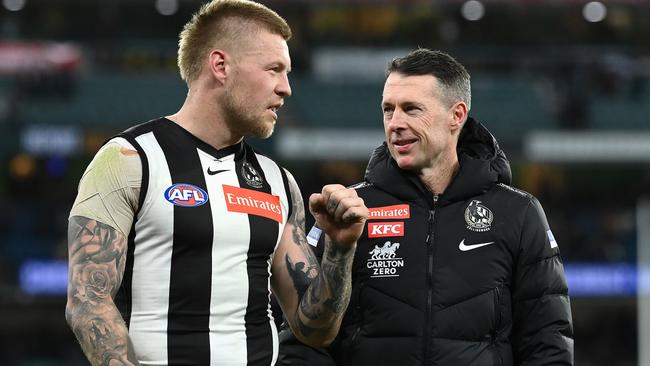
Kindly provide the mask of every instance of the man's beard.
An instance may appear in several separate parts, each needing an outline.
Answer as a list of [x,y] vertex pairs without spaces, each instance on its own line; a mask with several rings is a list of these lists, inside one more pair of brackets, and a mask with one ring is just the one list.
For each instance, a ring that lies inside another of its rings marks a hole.
[[239,100],[230,92],[226,92],[221,102],[224,113],[225,121],[230,130],[241,136],[250,136],[260,138],[267,138],[272,135],[274,128],[274,124],[268,125],[262,118],[262,116],[256,115],[249,113],[251,108],[247,106],[245,102]]

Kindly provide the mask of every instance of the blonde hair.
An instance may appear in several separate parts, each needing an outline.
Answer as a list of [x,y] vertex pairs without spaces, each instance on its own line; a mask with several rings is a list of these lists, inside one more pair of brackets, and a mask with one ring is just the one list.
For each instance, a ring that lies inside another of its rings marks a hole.
[[263,5],[253,1],[245,0],[212,0],[201,7],[185,25],[179,37],[178,62],[181,77],[188,84],[197,79],[202,69],[206,57],[213,48],[221,48],[236,47],[247,41],[246,37],[252,33],[263,29],[282,36],[285,40],[289,40],[292,35],[290,27],[284,19],[274,11]]

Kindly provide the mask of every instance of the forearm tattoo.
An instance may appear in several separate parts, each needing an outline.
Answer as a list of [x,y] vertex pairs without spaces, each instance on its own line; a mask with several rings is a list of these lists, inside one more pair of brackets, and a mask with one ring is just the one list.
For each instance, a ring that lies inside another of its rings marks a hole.
[[138,365],[133,346],[128,336],[128,331],[124,322],[113,302],[113,298],[118,290],[125,268],[127,241],[123,234],[108,225],[83,217],[75,216],[70,219],[68,231],[69,257],[68,303],[66,309],[66,317],[85,354],[92,364],[105,366]]
[[351,288],[350,271],[351,271],[354,249],[343,250],[335,243],[326,238],[325,250],[320,267],[314,254],[306,240],[305,229],[305,213],[301,197],[296,197],[293,202],[296,202],[293,226],[293,242],[300,246],[307,259],[307,263],[292,260],[287,254],[285,258],[286,265],[300,300],[296,319],[297,325],[304,336],[309,336],[315,333],[326,332],[343,314],[348,304]]
[[321,264],[321,268],[328,281],[330,289],[334,295],[326,304],[335,315],[340,316],[346,310],[351,292],[351,278],[350,276],[352,268],[354,252],[354,248],[348,249],[342,249],[338,244],[333,242],[326,237],[326,241],[325,252]]

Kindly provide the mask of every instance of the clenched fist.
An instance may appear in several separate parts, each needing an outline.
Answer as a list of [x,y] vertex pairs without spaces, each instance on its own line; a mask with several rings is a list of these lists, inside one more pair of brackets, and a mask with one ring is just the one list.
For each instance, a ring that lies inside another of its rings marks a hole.
[[359,197],[354,189],[350,189],[338,184],[333,184],[324,186],[321,192],[312,194],[309,199],[309,209],[316,221],[316,225],[329,236],[331,240],[335,242],[343,248],[348,248],[353,246],[363,231],[365,222],[368,216],[368,210],[364,203],[363,199]]

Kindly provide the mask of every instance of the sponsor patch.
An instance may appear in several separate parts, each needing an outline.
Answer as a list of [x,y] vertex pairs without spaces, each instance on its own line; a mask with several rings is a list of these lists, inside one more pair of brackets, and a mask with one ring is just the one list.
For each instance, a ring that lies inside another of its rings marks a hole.
[[399,204],[397,205],[386,206],[369,208],[369,212],[368,219],[403,219],[410,218],[410,206],[407,204]]
[[368,238],[387,237],[404,236],[404,221],[398,222],[368,222]]
[[282,210],[280,202],[280,197],[266,193],[248,189],[226,185],[223,185],[223,189],[227,210],[231,212],[236,212],[250,214],[265,217],[281,223],[282,221]]
[[372,255],[367,261],[367,268],[371,271],[370,276],[374,278],[381,277],[399,277],[399,272],[400,268],[404,267],[404,259],[397,255],[397,251],[400,247],[400,243],[387,241],[381,245],[377,244],[368,254]]
[[165,199],[176,206],[187,207],[192,207],[204,205],[208,200],[208,194],[202,189],[194,185],[183,183],[178,183],[167,188],[164,193]]

